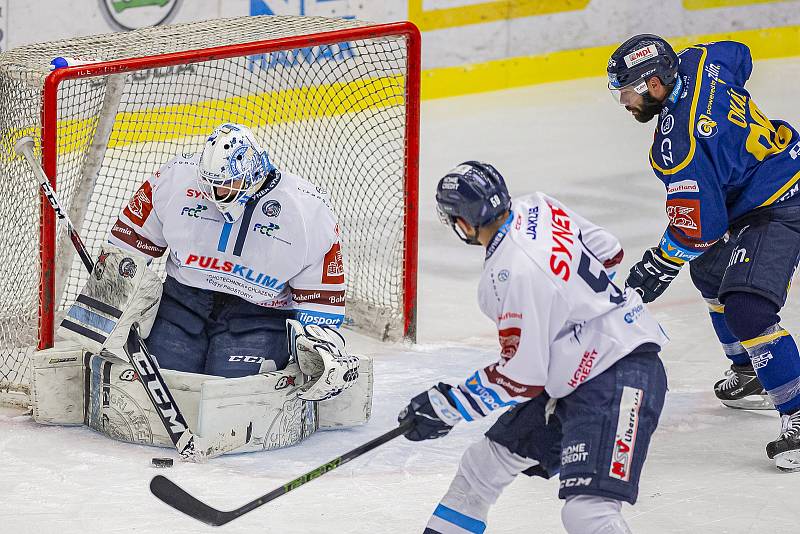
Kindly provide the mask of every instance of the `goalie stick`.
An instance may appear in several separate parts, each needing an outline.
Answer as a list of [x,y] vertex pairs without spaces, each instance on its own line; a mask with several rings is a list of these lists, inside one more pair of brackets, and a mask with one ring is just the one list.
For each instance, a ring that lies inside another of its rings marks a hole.
[[[131,364],[135,369],[146,392],[155,410],[162,422],[172,442],[183,459],[196,462],[215,457],[234,450],[250,442],[252,431],[252,423],[238,427],[207,440],[191,432],[177,404],[163,379],[159,369],[138,331],[138,324],[134,323],[123,348]],[[87,270],[91,273],[95,267],[85,245],[74,227],[43,170],[35,158],[33,152],[34,140],[30,137],[22,137],[15,143],[14,150],[16,154],[23,156],[33,171],[45,196],[59,219],[66,224],[70,238]]]
[[172,442],[183,459],[195,462],[201,462],[234,450],[249,443],[252,433],[252,422],[246,426],[236,427],[209,440],[203,438],[191,432],[187,423],[164,380],[154,359],[150,354],[138,330],[138,324],[134,323],[131,327],[124,349],[150,399]]
[[376,438],[316,468],[254,500],[238,508],[228,511],[222,511],[209,506],[187,492],[169,479],[161,475],[157,475],[151,480],[150,487],[151,492],[159,499],[168,505],[202,522],[212,526],[221,526],[315,479],[403,434],[411,428],[412,422],[408,421]]
[[58,219],[65,223],[70,238],[87,270],[91,273],[94,267],[94,263],[88,253],[87,249],[66,213],[61,206],[51,185],[43,170],[35,158],[33,152],[34,140],[30,137],[22,137],[15,143],[14,150],[16,154],[23,156],[30,166],[39,182],[43,194],[48,200]]

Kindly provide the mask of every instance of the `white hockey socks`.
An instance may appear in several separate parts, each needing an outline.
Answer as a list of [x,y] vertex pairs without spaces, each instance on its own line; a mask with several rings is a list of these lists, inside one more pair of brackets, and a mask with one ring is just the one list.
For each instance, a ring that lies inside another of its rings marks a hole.
[[489,509],[495,502],[506,486],[510,484],[519,473],[537,464],[537,462],[512,453],[506,448],[485,437],[467,449],[461,459],[457,473],[450,487],[428,522],[427,528],[435,532],[446,534],[484,533]]
[[621,501],[593,495],[574,495],[567,498],[561,512],[562,522],[568,534],[633,534],[621,514]]

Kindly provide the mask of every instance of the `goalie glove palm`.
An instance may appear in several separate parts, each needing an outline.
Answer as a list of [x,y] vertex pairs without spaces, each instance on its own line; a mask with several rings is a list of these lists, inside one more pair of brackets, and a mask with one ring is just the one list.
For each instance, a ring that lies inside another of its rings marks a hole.
[[358,377],[359,358],[346,352],[344,339],[336,330],[316,325],[305,325],[295,320],[287,320],[287,334],[290,356],[296,360],[302,372],[314,379],[304,386],[298,393],[299,398],[309,401],[322,401],[334,397],[354,384]]

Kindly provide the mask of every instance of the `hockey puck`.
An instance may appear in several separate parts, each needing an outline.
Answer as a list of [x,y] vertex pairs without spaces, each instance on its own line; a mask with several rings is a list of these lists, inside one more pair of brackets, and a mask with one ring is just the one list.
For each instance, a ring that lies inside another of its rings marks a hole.
[[151,463],[153,467],[162,468],[171,468],[173,465],[173,458],[160,458],[156,457],[151,459]]

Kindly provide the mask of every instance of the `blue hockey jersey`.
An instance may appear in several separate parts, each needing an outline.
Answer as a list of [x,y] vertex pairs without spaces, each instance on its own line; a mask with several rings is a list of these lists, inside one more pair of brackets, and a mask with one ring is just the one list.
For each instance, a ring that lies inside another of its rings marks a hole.
[[651,167],[667,189],[666,211],[670,221],[660,243],[663,255],[679,262],[690,261],[700,255],[725,234],[731,221],[754,209],[779,203],[800,203],[800,136],[792,126],[782,121],[768,119],[759,109],[744,86],[752,71],[752,60],[748,46],[737,42],[724,41],[692,46],[681,52],[677,81],[660,114],[650,154]]

